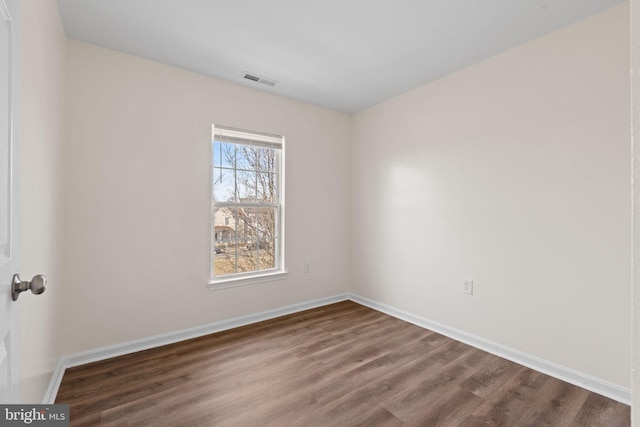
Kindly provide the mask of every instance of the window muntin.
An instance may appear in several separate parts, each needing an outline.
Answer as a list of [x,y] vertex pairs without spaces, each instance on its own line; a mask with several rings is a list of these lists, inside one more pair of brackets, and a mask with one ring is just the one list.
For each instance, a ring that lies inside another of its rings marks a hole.
[[284,211],[283,196],[283,173],[284,141],[283,137],[218,126],[214,126],[212,142],[213,155],[212,216],[212,253],[211,274],[213,282],[248,277],[254,277],[284,271],[283,230]]

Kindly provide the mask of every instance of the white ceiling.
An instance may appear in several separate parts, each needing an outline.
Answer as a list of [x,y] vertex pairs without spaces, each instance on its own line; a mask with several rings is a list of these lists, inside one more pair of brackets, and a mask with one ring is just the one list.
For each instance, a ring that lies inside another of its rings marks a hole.
[[[69,37],[187,69],[250,87],[304,101],[338,111],[352,113],[467,66],[622,2],[621,0],[282,0],[57,0],[66,31]],[[244,79],[244,71],[279,82],[273,87]]]

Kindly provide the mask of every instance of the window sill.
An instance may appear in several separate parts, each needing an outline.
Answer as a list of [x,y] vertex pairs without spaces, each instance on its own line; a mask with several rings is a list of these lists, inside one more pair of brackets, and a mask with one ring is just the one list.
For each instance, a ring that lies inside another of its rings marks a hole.
[[276,272],[250,276],[246,277],[239,277],[226,279],[212,280],[208,283],[208,290],[213,291],[234,287],[250,285],[265,282],[285,279],[288,275],[288,271],[280,271]]

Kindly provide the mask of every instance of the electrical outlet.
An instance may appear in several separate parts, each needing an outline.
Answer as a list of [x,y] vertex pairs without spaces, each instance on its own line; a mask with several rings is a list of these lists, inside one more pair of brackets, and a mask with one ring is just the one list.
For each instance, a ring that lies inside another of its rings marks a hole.
[[309,261],[305,261],[304,264],[304,272],[307,273],[311,272],[311,266]]
[[469,295],[473,295],[473,284],[474,284],[472,280],[465,280],[463,284],[463,291],[464,293]]

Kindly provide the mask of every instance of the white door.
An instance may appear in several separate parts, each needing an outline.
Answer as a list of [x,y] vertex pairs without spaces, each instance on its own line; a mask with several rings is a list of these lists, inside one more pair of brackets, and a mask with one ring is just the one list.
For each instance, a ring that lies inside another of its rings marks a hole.
[[17,162],[15,156],[17,123],[17,108],[16,101],[18,85],[17,75],[18,41],[19,28],[17,24],[18,0],[0,0],[0,157],[0,403],[18,403],[18,361],[19,357],[18,334],[18,303],[12,301],[11,292],[12,275],[18,272],[17,246],[18,240],[17,207]]

